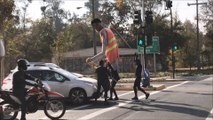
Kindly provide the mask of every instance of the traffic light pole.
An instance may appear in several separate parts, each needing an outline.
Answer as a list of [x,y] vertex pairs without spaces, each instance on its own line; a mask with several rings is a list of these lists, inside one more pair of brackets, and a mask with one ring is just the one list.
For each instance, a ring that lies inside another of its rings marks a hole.
[[[175,61],[174,50],[172,47],[172,77],[174,80],[175,76]],[[170,6],[170,10],[171,22],[171,36],[173,36],[173,24],[172,13],[172,9]],[[174,44],[174,40],[171,41],[173,41],[172,44],[173,45]],[[173,37],[172,38],[173,40]]]
[[[144,49],[144,70],[147,68],[146,63],[146,42],[145,42]],[[145,32],[144,30],[144,34],[145,36]],[[146,37],[145,40],[143,40],[146,41]]]
[[[144,0],[142,0],[142,21],[143,19],[142,27],[141,27],[143,31],[144,35],[146,35],[145,32],[145,11]],[[144,41],[145,42],[144,47],[144,69],[143,70],[145,70],[147,66],[146,65],[146,37],[143,38],[145,38]],[[143,71],[143,72],[144,72],[145,71]]]
[[171,40],[170,40],[172,44],[172,46],[170,46],[172,50],[172,77],[174,80],[175,76],[175,59],[173,45],[175,42],[173,36],[173,21],[172,17],[173,19],[172,14],[172,2],[173,1],[169,0],[164,1],[166,2],[166,10],[170,9],[168,10],[170,10],[171,22],[171,34],[170,32],[171,36]]

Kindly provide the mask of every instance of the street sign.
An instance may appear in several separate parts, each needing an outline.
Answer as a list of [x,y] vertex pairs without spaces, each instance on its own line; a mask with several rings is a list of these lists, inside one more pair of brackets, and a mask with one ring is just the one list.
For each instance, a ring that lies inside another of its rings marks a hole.
[[[160,53],[160,49],[159,38],[158,36],[153,36],[152,39],[152,46],[147,46],[146,48],[146,52],[147,54]],[[142,47],[138,46],[137,49],[138,51],[137,52],[141,54],[145,53],[144,52],[144,47]]]

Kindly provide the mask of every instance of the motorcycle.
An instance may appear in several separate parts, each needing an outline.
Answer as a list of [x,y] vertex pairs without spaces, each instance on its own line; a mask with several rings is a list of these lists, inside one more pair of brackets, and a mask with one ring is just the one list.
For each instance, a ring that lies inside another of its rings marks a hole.
[[[44,105],[44,108],[43,108],[45,115],[51,119],[58,119],[62,117],[65,113],[66,109],[65,106],[62,101],[63,101],[64,96],[59,93],[52,91],[50,91],[50,87],[46,84],[44,84],[39,80],[37,81],[38,85],[39,86],[34,86],[27,90],[26,103],[27,101],[27,114],[30,113],[34,113],[38,111],[40,105]],[[20,100],[11,93],[12,92],[6,91],[0,91],[0,106],[2,106],[3,118],[5,120],[13,120],[17,117],[18,113],[20,111],[21,105],[20,107],[21,103]]]

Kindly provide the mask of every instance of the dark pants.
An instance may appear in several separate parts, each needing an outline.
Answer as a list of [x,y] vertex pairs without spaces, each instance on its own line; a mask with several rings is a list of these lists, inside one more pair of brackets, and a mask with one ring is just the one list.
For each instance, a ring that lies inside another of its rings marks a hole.
[[26,91],[18,91],[14,92],[14,94],[18,99],[19,97],[19,99],[21,102],[21,119],[19,120],[26,120],[26,106],[27,108],[26,97],[25,99],[26,95]]
[[141,80],[141,78],[136,78],[134,83],[133,90],[134,88],[135,97],[139,97],[137,95],[137,90],[139,90],[143,92],[145,94],[146,94],[145,90],[140,86]]
[[112,80],[111,84],[110,93],[110,97],[111,99],[113,95],[112,95],[114,92],[115,97],[118,98],[117,94],[114,88],[116,86],[117,82],[118,81]]
[[104,79],[106,80],[101,81],[103,80],[98,80],[98,82],[97,93],[101,93],[103,91],[100,91],[102,85],[104,92],[104,98],[106,99],[108,95],[107,94],[108,90],[109,91],[110,84],[108,79]]

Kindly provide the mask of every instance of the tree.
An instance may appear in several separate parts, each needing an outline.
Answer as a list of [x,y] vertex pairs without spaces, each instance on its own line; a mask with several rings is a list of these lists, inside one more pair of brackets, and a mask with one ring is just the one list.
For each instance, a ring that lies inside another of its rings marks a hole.
[[190,67],[190,68],[194,66],[195,65],[196,65],[197,58],[196,51],[197,51],[196,44],[197,44],[196,41],[196,26],[193,24],[188,20],[184,22],[184,32],[183,30],[182,34],[185,38],[185,44],[182,50],[180,50],[180,54],[181,53],[179,56],[181,61],[180,63],[185,67]]
[[208,0],[207,5],[203,5],[202,8],[201,15],[201,19],[206,25],[205,26],[207,30],[212,30],[213,28],[213,0]]
[[55,45],[53,49],[55,61],[60,65],[63,64],[63,59],[62,54],[69,51],[83,49],[87,48],[92,47],[93,43],[91,37],[92,39],[92,30],[86,23],[77,21],[75,22],[73,21],[75,24],[68,25],[63,32],[59,33],[57,37],[54,41],[54,45]]
[[8,51],[7,49],[8,54],[7,58],[8,57],[15,60],[19,58],[25,58],[29,60],[30,61],[50,61],[52,57],[52,54],[51,47],[53,44],[54,37],[55,37],[52,30],[51,23],[43,19],[42,19],[39,21],[32,22],[32,26],[28,29],[28,32],[22,32],[21,29],[15,29],[15,27],[12,28],[10,32],[14,32],[13,34],[8,32],[7,35],[11,34],[10,37],[7,37],[8,42],[7,45]]
[[16,60],[22,56],[23,56],[23,53],[17,49],[20,42],[20,40],[18,40],[18,37],[21,38],[20,35],[21,37],[23,33],[22,30],[17,27],[18,23],[16,19],[13,19],[7,22],[7,26],[5,27],[4,28],[4,38],[5,42],[6,54],[5,59],[10,60],[10,62],[6,62],[5,65],[5,71],[8,72],[15,67],[14,65],[16,64]]
[[64,3],[60,0],[47,0],[49,1],[43,0],[45,4],[46,3],[48,5],[44,6],[41,6],[41,10],[43,15],[44,15],[44,18],[49,19],[52,21],[52,25],[54,30],[56,34],[63,30],[63,29],[65,25],[63,21],[63,20],[67,19],[67,17],[69,13],[64,10],[65,9],[60,8],[60,5]]
[[202,50],[202,54],[208,63],[208,65],[209,65],[213,64],[213,63],[209,62],[212,61],[213,61],[213,56],[212,58],[213,54],[212,52],[213,50],[213,0],[208,0],[207,5],[202,6],[201,19],[205,24],[206,30],[207,31],[205,36],[203,49]]
[[[5,42],[4,36],[5,38],[4,32],[4,28],[7,27],[8,22],[13,18],[12,12],[13,12],[15,5],[14,6],[14,1],[12,0],[0,0],[0,39],[3,39],[3,44],[5,43],[4,40]],[[5,72],[4,61],[4,57],[1,57],[0,55],[0,79],[3,79]],[[3,46],[5,46],[4,44]],[[1,80],[0,82],[1,84]]]
[[0,12],[1,10],[0,19],[0,32],[4,31],[3,30],[3,28],[6,22],[10,20],[12,18],[13,18],[12,12],[13,12],[15,5],[13,0],[0,0]]
[[30,60],[39,61],[51,61],[52,55],[53,57],[51,47],[53,46],[54,40],[56,37],[52,28],[52,23],[49,21],[45,19],[41,19],[41,20],[33,22],[32,25],[30,33],[27,34],[27,38],[24,43],[27,48],[25,49],[29,49],[28,52],[30,53],[26,53],[26,55]]
[[24,32],[26,28],[26,24],[30,21],[27,17],[27,9],[30,3],[31,5],[32,1],[33,0],[23,0],[21,1],[17,1],[23,3],[20,5],[24,5],[20,7],[22,8],[17,8],[16,13],[19,20],[20,20],[21,27],[21,29],[22,27]]

